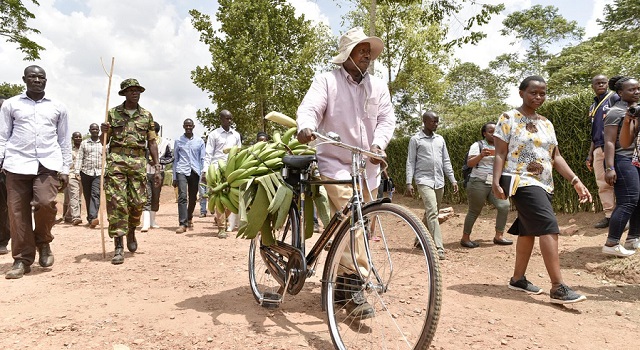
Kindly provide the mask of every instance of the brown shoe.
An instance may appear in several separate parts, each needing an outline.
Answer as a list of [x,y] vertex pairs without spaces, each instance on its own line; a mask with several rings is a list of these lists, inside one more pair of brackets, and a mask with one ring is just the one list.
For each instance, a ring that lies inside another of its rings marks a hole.
[[78,218],[74,219],[71,222],[72,225],[76,226],[82,223],[82,220]]
[[5,276],[6,279],[17,279],[22,278],[24,274],[31,272],[31,270],[30,266],[24,264],[24,262],[20,261],[14,261],[12,268],[12,269],[7,272]]
[[89,226],[90,228],[94,228],[99,225],[99,219],[97,218],[95,218],[91,220]]
[[186,232],[187,228],[184,226],[179,226],[179,227],[176,231],[177,234],[181,234],[185,232]]

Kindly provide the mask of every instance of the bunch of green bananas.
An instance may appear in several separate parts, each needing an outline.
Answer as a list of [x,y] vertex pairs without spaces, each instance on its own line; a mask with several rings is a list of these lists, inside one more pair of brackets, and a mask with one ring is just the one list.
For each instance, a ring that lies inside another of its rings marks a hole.
[[208,189],[208,207],[210,211],[224,212],[225,208],[236,214],[240,213],[240,226],[238,235],[248,238],[253,238],[268,222],[272,229],[275,226],[281,227],[285,220],[293,192],[285,184],[280,174],[283,165],[282,159],[285,154],[315,154],[315,149],[300,143],[295,137],[296,127],[290,127],[284,134],[274,133],[271,143],[262,141],[246,148],[241,149],[235,146],[228,150],[228,158],[211,164],[206,173],[206,181]]

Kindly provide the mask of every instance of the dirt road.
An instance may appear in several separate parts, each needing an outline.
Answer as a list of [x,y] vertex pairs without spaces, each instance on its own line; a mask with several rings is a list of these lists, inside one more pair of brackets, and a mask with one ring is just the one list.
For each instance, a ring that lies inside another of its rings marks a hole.
[[[165,186],[158,220],[162,228],[138,235],[139,249],[135,254],[126,253],[124,265],[114,266],[109,260],[113,253],[113,242],[107,238],[107,258],[102,258],[99,229],[61,224],[55,226],[52,247],[55,257],[55,265],[47,269],[34,265],[33,272],[18,280],[0,279],[0,349],[331,349],[332,345],[320,303],[320,276],[313,276],[299,295],[288,298],[279,310],[266,310],[256,304],[248,287],[247,266],[248,241],[233,238],[217,239],[211,217],[194,219],[194,229],[180,235],[176,234],[177,208],[171,188]],[[442,228],[448,257],[441,265],[444,283],[441,319],[432,349],[636,349],[640,322],[640,259],[636,257],[625,260],[607,258],[599,253],[607,231],[590,228],[601,214],[559,215],[559,221],[562,227],[574,225],[575,235],[560,237],[560,253],[564,277],[568,284],[587,295],[588,301],[567,307],[555,306],[548,302],[548,294],[530,296],[510,290],[506,286],[514,264],[515,246],[500,247],[492,244],[495,211],[487,209],[477,223],[472,237],[482,244],[475,250],[458,246],[466,207],[454,207],[460,215],[444,223]],[[528,270],[528,279],[549,291],[549,280],[537,247]],[[395,196],[395,201],[408,206],[421,216],[420,201]],[[11,269],[11,254],[0,256],[0,272]],[[605,277],[602,268],[619,269],[612,277]],[[510,223],[516,214],[510,213]]]

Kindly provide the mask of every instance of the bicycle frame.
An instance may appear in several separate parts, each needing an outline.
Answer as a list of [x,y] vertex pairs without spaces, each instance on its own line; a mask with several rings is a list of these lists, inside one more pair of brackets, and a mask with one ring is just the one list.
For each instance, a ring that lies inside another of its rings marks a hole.
[[[285,244],[280,244],[276,247],[260,247],[262,257],[266,262],[273,276],[284,286],[286,291],[293,295],[297,294],[302,288],[306,279],[314,273],[314,268],[309,269],[308,266],[315,266],[322,251],[327,245],[332,237],[346,224],[350,225],[351,245],[351,250],[354,266],[358,266],[354,252],[354,248],[356,240],[355,234],[359,229],[363,230],[365,235],[367,228],[364,221],[362,212],[363,206],[368,205],[363,203],[362,184],[362,178],[367,175],[365,170],[366,160],[364,156],[379,159],[386,165],[382,156],[362,149],[344,144],[338,140],[314,132],[316,137],[330,144],[348,149],[352,152],[351,180],[319,180],[309,178],[309,168],[300,169],[300,180],[294,197],[295,209],[298,213],[299,227],[305,227],[304,203],[307,195],[312,185],[335,184],[352,184],[352,197],[342,210],[335,213],[330,220],[329,224],[325,227],[318,240],[307,254],[305,247],[305,241],[299,229],[297,233],[292,230],[292,246]],[[271,259],[267,251],[272,251],[285,255],[290,259],[286,271],[282,271]],[[382,280],[373,266],[369,250],[368,240],[364,239],[369,268],[380,284]],[[389,202],[389,199],[385,198],[370,203]],[[304,255],[304,263],[299,257]],[[292,266],[292,261],[297,266]]]

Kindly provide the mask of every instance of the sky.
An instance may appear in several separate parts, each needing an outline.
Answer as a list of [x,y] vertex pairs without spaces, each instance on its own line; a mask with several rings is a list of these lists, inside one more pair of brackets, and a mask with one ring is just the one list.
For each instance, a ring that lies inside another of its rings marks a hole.
[[[200,0],[53,0],[39,1],[40,7],[23,0],[36,18],[28,23],[42,33],[30,37],[46,49],[41,54],[41,59],[34,62],[23,61],[24,56],[13,43],[8,43],[0,36],[0,82],[22,84],[23,69],[30,64],[37,64],[45,70],[48,78],[46,96],[60,100],[66,105],[70,116],[70,130],[87,133],[89,124],[103,122],[107,106],[108,74],[113,56],[114,64],[108,106],[112,107],[123,102],[124,98],[118,95],[119,85],[125,78],[137,78],[146,91],[141,96],[140,105],[152,112],[154,119],[163,125],[163,135],[174,139],[183,133],[182,120],[192,118],[196,123],[195,135],[201,135],[206,131],[195,119],[196,110],[206,108],[215,109],[207,94],[195,86],[190,79],[191,71],[197,66],[210,65],[211,59],[207,46],[199,41],[199,33],[192,27],[188,10],[194,9],[209,15],[214,21],[218,1]],[[484,68],[495,56],[519,48],[511,43],[512,39],[501,37],[498,32],[507,13],[525,9],[533,5],[554,5],[565,18],[576,21],[586,29],[587,38],[601,31],[595,21],[601,15],[604,4],[614,0],[583,0],[578,7],[575,0],[484,0],[485,3],[506,3],[506,10],[482,29],[489,35],[477,46],[467,45],[457,50],[454,56],[464,62],[473,62]],[[336,36],[349,29],[342,23],[341,16],[349,10],[348,2],[335,0],[288,0],[292,5],[309,19],[329,25]],[[451,33],[456,34],[455,25]]]

